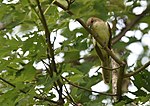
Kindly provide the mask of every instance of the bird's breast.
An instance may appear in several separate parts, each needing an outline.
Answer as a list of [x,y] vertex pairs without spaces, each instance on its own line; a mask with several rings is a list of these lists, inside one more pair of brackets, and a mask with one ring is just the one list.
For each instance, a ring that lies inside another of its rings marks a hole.
[[103,43],[107,43],[108,45],[109,39],[109,31],[108,27],[106,23],[102,21],[103,22],[96,22],[93,24],[93,28],[94,32],[96,32],[102,41]]

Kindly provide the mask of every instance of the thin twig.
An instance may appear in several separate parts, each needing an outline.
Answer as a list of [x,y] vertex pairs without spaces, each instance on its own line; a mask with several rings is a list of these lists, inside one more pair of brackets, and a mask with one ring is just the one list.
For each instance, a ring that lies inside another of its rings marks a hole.
[[98,72],[101,67],[101,66],[94,72],[97,73]]
[[120,68],[120,66],[115,68],[114,68],[102,67],[103,66],[99,67],[105,69],[112,71]]
[[54,39],[52,44],[54,49],[54,44],[56,40],[57,36],[57,30],[55,31],[56,35],[55,37],[54,35]]
[[70,100],[73,104],[77,105],[77,104],[71,96],[68,90],[67,89],[66,85],[64,84],[65,89],[67,94],[68,95]]
[[124,75],[124,78],[130,77],[135,75],[142,71],[144,71],[144,69],[150,65],[150,61],[148,62],[144,65],[139,68],[133,72],[129,73]]
[[[51,75],[53,75],[52,71],[49,70],[52,70],[51,66],[48,64],[42,59],[41,60],[42,62],[45,67],[47,72],[50,76],[50,77],[54,77]],[[48,65],[49,67],[50,68],[47,67]],[[46,67],[46,65],[47,65],[47,66]]]
[[95,72],[99,72],[97,71],[101,68],[106,69],[110,71],[116,70],[120,68],[120,66],[116,68],[112,68],[104,67],[100,66]]
[[43,101],[47,101],[51,103],[58,104],[60,104],[58,102],[51,100],[47,98],[34,96],[35,99],[38,99]]
[[74,106],[76,106],[76,104],[75,104],[71,101],[69,97],[67,97],[64,93],[63,95],[65,98],[66,99],[71,102],[69,103],[72,104]]
[[[16,88],[16,86],[8,81],[0,77],[0,81],[1,80],[11,86],[15,88]],[[25,94],[28,93],[24,91],[20,89],[19,89],[20,92]]]
[[48,62],[47,64],[42,58],[41,60],[45,66],[46,68],[46,65],[49,66]]
[[67,9],[69,10],[71,5],[75,0],[66,0],[67,4],[68,4]]
[[64,77],[62,77],[63,79],[71,85],[80,89],[82,89],[89,92],[92,92],[104,95],[111,96],[116,96],[116,94],[106,93],[96,91],[90,90],[81,86],[75,84],[71,82],[67,79]]
[[[51,100],[47,98],[40,97],[34,96],[35,99],[37,99],[50,102],[55,104],[59,104],[55,101]],[[14,88],[16,88],[16,86],[10,82],[0,77],[0,81],[1,80]],[[19,89],[20,92],[24,94],[26,94],[28,93],[24,91]]]

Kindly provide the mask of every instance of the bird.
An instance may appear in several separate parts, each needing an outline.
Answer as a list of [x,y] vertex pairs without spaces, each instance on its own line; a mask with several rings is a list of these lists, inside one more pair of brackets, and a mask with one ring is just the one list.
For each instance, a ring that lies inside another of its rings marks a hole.
[[[111,29],[108,23],[99,18],[95,17],[91,17],[87,20],[86,24],[99,38],[100,39],[102,44],[104,45],[102,46],[107,46],[110,50],[111,48]],[[111,74],[110,67],[111,66],[110,63],[110,57],[103,47],[96,41],[97,40],[93,38],[93,44],[99,58],[100,58],[102,67],[102,77],[104,81],[104,83],[108,84],[109,83],[110,83]]]

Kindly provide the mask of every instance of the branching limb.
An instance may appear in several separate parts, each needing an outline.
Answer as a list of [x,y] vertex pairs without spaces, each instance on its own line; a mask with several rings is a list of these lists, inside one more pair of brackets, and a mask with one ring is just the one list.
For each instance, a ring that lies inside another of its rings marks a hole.
[[[48,46],[47,51],[48,56],[51,66],[50,64],[50,68],[53,69],[49,71],[53,71],[50,73],[56,72],[54,73],[58,74],[57,70],[54,56],[54,51],[52,43],[51,45],[50,36],[50,31],[49,31],[47,23],[41,7],[39,0],[36,0],[37,5],[39,10],[42,21],[40,22],[42,23],[45,30],[45,33],[47,45]],[[59,79],[58,78],[57,83],[55,81],[54,85],[57,89],[57,85],[59,86],[59,90],[58,88],[57,91],[59,95],[59,101],[62,105],[64,102],[64,100],[62,96],[62,87],[63,85]],[[54,75],[49,75],[52,76]]]
[[144,10],[142,14],[135,16],[137,17],[133,20],[124,28],[122,30],[118,35],[119,36],[114,37],[112,40],[112,45],[116,43],[118,42],[116,41],[119,41],[124,35],[125,37],[125,33],[133,27],[146,15],[150,10],[150,9],[148,6],[147,9],[145,11]]
[[66,1],[68,5],[67,9],[69,10],[71,5],[75,0],[66,0]]
[[133,72],[129,73],[124,75],[124,78],[130,77],[135,75],[142,71],[147,67],[150,65],[150,61],[148,62],[144,65],[139,68]]
[[[51,61],[53,72],[56,72],[57,74],[57,70],[54,56],[54,52],[53,47],[50,41],[50,31],[49,31],[47,23],[44,15],[40,4],[39,0],[36,0],[38,8],[40,13],[41,19],[43,21],[41,21],[45,30],[46,42],[47,42],[48,50],[47,49],[49,60],[51,60]],[[52,59],[50,59],[51,56]]]
[[[117,57],[116,56],[112,51],[101,42],[101,39],[96,35],[98,34],[96,34],[89,28],[87,26],[80,18],[77,18],[76,21],[77,21],[90,33],[103,48],[104,46],[104,48],[107,52],[118,64],[123,65],[126,63],[122,61]],[[69,14],[72,15],[74,15],[71,11],[67,10],[67,8],[63,6],[63,5],[56,1],[55,1],[52,3],[61,8]]]
[[[43,64],[46,69],[47,73],[51,76],[49,77],[54,77],[52,76],[53,74],[51,70],[52,70],[52,69],[50,65],[46,63],[42,58],[41,60]],[[50,68],[47,67],[48,65],[49,67]]]
[[93,91],[88,89],[75,84],[71,82],[67,79],[64,77],[61,78],[63,79],[71,85],[77,88],[82,89],[89,92],[92,92],[104,95],[111,96],[116,96],[116,94],[105,93],[101,92]]

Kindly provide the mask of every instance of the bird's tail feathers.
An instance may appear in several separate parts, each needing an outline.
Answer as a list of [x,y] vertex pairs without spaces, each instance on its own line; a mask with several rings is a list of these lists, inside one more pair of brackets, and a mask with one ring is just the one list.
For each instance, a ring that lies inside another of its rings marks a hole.
[[102,71],[102,76],[105,83],[108,84],[110,81],[111,77],[110,73],[111,75],[110,65],[110,63],[109,59],[104,60],[106,61],[102,61],[102,68],[103,66]]

